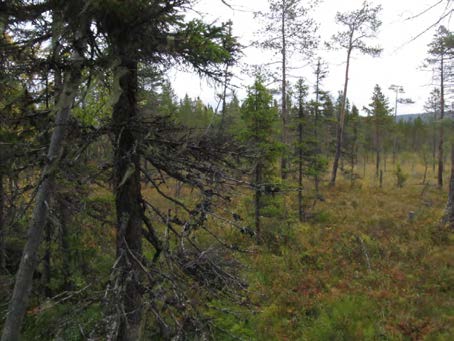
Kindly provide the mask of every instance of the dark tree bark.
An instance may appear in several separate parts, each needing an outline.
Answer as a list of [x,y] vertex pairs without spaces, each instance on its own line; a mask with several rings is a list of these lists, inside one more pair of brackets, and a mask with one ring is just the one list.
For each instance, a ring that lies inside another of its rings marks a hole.
[[138,146],[137,87],[137,61],[129,59],[125,51],[120,51],[120,64],[114,71],[119,82],[119,87],[120,95],[113,109],[114,149],[114,189],[117,220],[117,250],[116,279],[120,289],[118,300],[124,314],[119,317],[118,340],[140,340],[140,327],[142,315],[142,295],[141,284],[142,270],[140,266],[142,259],[142,223],[143,209],[141,205],[140,170],[140,158],[136,151]]
[[45,226],[45,250],[43,262],[43,267],[44,291],[44,295],[49,298],[52,297],[52,291],[50,286],[51,278],[51,254],[52,232],[52,224],[48,219]]
[[72,290],[71,273],[71,260],[72,260],[70,247],[69,242],[69,235],[68,224],[70,213],[70,209],[68,206],[69,203],[65,195],[60,195],[58,202],[59,204],[59,215],[60,231],[62,258],[63,286],[63,290],[67,291]]
[[[3,182],[5,173],[5,169],[3,169],[6,157],[4,149],[0,150],[0,269],[6,269],[6,247],[5,243],[6,233],[6,228],[4,220],[4,208],[5,204],[4,197],[5,193],[4,192]],[[6,2],[2,2],[0,5],[0,42],[3,43],[5,30],[7,25],[8,17],[6,14]]]
[[6,270],[6,247],[5,243],[6,235],[6,228],[4,220],[4,194],[3,179],[3,175],[1,169],[0,170],[0,269]]

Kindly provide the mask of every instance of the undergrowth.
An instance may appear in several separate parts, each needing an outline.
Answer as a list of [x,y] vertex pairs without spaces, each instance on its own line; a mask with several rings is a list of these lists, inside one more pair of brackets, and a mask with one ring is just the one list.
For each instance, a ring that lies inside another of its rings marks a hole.
[[[439,222],[445,205],[446,193],[429,184],[420,185],[420,173],[414,172],[404,185],[397,186],[394,173],[391,169],[385,177],[384,187],[380,188],[375,178],[357,180],[353,185],[347,179],[341,180],[334,189],[324,188],[324,200],[316,204],[305,223],[279,224],[288,236],[279,248],[263,246],[252,256],[243,257],[248,266],[249,290],[255,309],[247,318],[249,330],[235,335],[244,339],[267,340],[451,340],[454,335],[454,301],[451,295],[454,283],[453,234],[441,228]],[[288,195],[287,204],[296,206],[296,199]],[[222,339],[232,339],[227,334]]]

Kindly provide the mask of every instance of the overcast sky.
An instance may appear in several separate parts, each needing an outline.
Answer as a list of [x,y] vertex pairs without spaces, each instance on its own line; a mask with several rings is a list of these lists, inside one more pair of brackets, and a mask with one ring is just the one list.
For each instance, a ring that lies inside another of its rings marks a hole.
[[[439,0],[374,0],[373,4],[381,4],[383,8],[380,17],[383,23],[375,43],[383,48],[382,56],[375,58],[355,53],[352,58],[348,96],[351,102],[360,108],[368,105],[375,84],[379,84],[390,101],[390,105],[394,108],[395,94],[387,88],[392,84],[402,85],[406,91],[401,97],[411,97],[416,103],[412,105],[398,105],[398,114],[415,113],[423,112],[424,103],[435,84],[430,71],[424,71],[421,67],[427,55],[427,45],[432,39],[436,29],[435,27],[416,39],[412,39],[435,23],[446,10],[446,1],[416,18],[406,20],[419,14]],[[313,18],[320,24],[321,48],[317,53],[328,63],[329,69],[328,76],[324,82],[324,89],[330,91],[335,96],[343,87],[346,55],[344,51],[327,51],[322,44],[341,28],[335,22],[334,18],[337,11],[347,11],[359,8],[363,0],[323,0],[313,13]],[[267,9],[268,0],[226,0],[233,6],[233,10],[222,4],[221,0],[200,0],[195,9],[203,14],[206,21],[211,22],[215,20],[221,22],[229,19],[233,20],[233,32],[244,46],[248,46],[259,38],[256,33],[260,28],[260,22],[254,18],[254,12]],[[191,97],[200,97],[204,101],[212,104],[216,103],[216,95],[220,90],[191,74],[180,72],[173,72],[168,75],[180,99],[187,93]],[[243,51],[244,56],[241,62],[247,64],[263,64],[279,60],[268,52],[249,47]],[[312,66],[290,71],[290,81],[294,82],[299,77],[303,77],[309,85],[313,84],[314,78]],[[233,84],[243,89],[253,81],[238,69]],[[292,55],[289,65],[299,67],[305,64],[298,55]],[[443,23],[448,29],[453,30],[449,17]],[[237,90],[241,100],[245,95],[244,90]],[[448,10],[452,10],[452,4],[450,0]]]

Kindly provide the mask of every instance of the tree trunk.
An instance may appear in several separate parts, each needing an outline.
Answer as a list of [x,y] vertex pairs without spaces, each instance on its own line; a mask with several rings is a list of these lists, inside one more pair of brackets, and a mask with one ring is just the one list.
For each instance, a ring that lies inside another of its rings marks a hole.
[[298,135],[298,207],[299,221],[302,222],[304,221],[303,198],[303,150],[302,146],[303,142],[303,118],[304,116],[303,105],[300,100],[299,106],[299,110]]
[[454,143],[452,143],[451,148],[451,170],[450,185],[449,190],[448,199],[445,216],[445,222],[452,232],[453,230],[454,232]]
[[444,113],[445,102],[444,95],[444,58],[442,55],[441,59],[441,63],[440,72],[441,70],[440,79],[441,77],[440,84],[440,118],[441,122],[440,123],[439,134],[438,157],[438,187],[441,188],[443,187],[443,173],[444,167],[443,162],[444,155],[443,157],[444,135],[444,129],[443,125]]
[[398,136],[397,122],[397,118],[398,98],[399,91],[404,89],[399,89],[398,87],[394,87],[396,92],[395,93],[395,104],[394,121],[394,125],[393,144],[393,151],[392,162],[393,166],[395,166],[397,159],[397,147],[398,141],[397,134]]
[[48,213],[48,203],[50,199],[52,186],[61,156],[62,149],[71,107],[78,90],[81,80],[82,59],[76,51],[72,58],[72,63],[70,71],[66,76],[64,88],[59,97],[59,101],[55,108],[56,114],[55,128],[52,135],[47,156],[47,163],[41,174],[41,182],[37,192],[31,225],[28,232],[27,241],[24,248],[20,264],[16,276],[15,284],[11,300],[9,304],[7,317],[3,328],[2,341],[16,341],[20,339],[20,330],[32,287],[33,274],[39,261],[38,256],[38,250],[42,239]]
[[381,158],[380,155],[380,151],[378,148],[376,151],[376,175],[377,179],[379,177],[380,169]]
[[350,171],[351,181],[351,186],[353,186],[355,178],[355,174],[354,173],[355,169],[355,165],[357,161],[358,157],[358,151],[357,144],[358,136],[358,132],[356,127],[354,127],[354,132],[352,149],[351,156],[351,167]]
[[61,229],[60,233],[61,239],[62,261],[63,283],[63,290],[66,291],[72,290],[72,285],[70,276],[71,274],[71,260],[72,260],[70,247],[69,242],[69,238],[68,222],[70,213],[70,209],[68,207],[69,202],[66,199],[66,195],[61,195],[59,199],[59,221]]
[[44,291],[44,295],[49,298],[52,297],[52,293],[50,285],[51,279],[51,254],[52,232],[52,225],[48,218],[45,227],[45,251],[44,255],[43,264],[44,270],[43,268]]
[[376,115],[375,120],[376,120],[375,131],[376,151],[376,177],[378,178],[380,174],[381,162],[381,147],[380,134],[379,123],[379,119]]
[[222,105],[221,120],[219,130],[222,136],[223,132],[224,134],[226,116],[227,106],[226,98],[227,96],[227,89],[229,81],[229,65],[227,65],[225,69],[225,73],[223,86],[222,101]]
[[347,62],[346,66],[344,84],[344,88],[342,100],[341,110],[338,121],[337,129],[336,144],[336,148],[331,177],[330,186],[335,186],[337,174],[338,167],[342,149],[345,117],[348,83],[350,60],[352,49],[350,43],[350,48],[348,49],[347,56]]
[[140,339],[140,327],[142,316],[142,300],[141,279],[143,275],[140,262],[142,261],[142,221],[143,209],[141,205],[140,170],[140,158],[136,151],[138,142],[137,133],[139,125],[137,111],[137,62],[128,58],[128,53],[120,50],[120,64],[114,71],[118,83],[120,95],[113,109],[113,127],[115,139],[114,152],[114,189],[117,220],[117,249],[116,280],[120,291],[118,295],[118,303],[124,313],[119,316],[118,339],[122,340],[131,341]]
[[1,168],[0,170],[0,270],[6,270],[6,243],[5,238],[6,240],[6,228],[4,220],[4,195],[3,178],[3,174]]
[[261,245],[262,239],[261,230],[261,226],[260,211],[261,207],[262,185],[262,176],[261,172],[262,172],[260,161],[256,166],[255,173],[255,188],[256,186],[255,195],[255,222],[256,238],[257,244]]
[[[366,176],[366,157],[367,156],[363,155],[363,178],[367,177]],[[366,151],[365,153],[367,153]]]
[[[321,65],[320,60],[319,58],[317,69],[316,78],[315,99],[314,122],[314,138],[316,145],[316,153],[319,154],[321,153],[320,143],[318,133],[319,112],[318,112],[320,96],[320,85],[321,79],[320,81],[321,74],[320,69],[321,71]],[[317,197],[319,194],[319,181],[320,183],[318,171],[316,171],[314,177],[314,184],[315,190]]]
[[[286,65],[287,61],[286,50],[285,20],[285,19],[285,8],[283,8],[282,13],[281,35],[282,41],[282,94],[281,92],[282,100],[282,139],[284,147],[288,147],[289,143],[288,130],[288,123],[289,119],[287,109],[286,73]],[[286,180],[288,173],[288,160],[285,150],[281,162],[281,178]]]
[[[224,134],[226,116],[227,112],[227,95],[228,85],[230,80],[229,69],[230,64],[227,64],[225,68],[224,76],[224,80],[222,98],[222,112],[220,125],[219,130],[222,136],[223,132]],[[230,24],[228,33],[230,37],[232,34],[232,27]]]
[[423,178],[422,185],[425,185],[427,176],[428,167],[428,163],[426,159],[424,161],[424,167],[425,165]]
[[[4,168],[6,155],[4,155],[4,150],[0,150],[0,269],[6,270],[6,228],[4,218],[5,195],[3,186],[4,174],[6,174],[6,170]],[[5,10],[6,2],[2,2],[0,5],[0,41],[4,39],[4,34],[6,29],[8,17]]]

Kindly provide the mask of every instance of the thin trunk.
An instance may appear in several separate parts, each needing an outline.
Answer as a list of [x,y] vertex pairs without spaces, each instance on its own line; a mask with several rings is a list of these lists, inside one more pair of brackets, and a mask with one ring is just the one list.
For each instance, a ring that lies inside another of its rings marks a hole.
[[[303,198],[303,150],[302,146],[303,142],[303,119],[304,115],[303,106],[302,100],[300,99],[299,107],[298,138],[298,205],[299,221],[302,222],[304,221]],[[302,96],[302,94],[299,95]]]
[[[350,48],[348,49],[344,83],[344,88],[342,100],[341,110],[338,121],[337,129],[336,144],[336,148],[331,177],[330,186],[335,186],[337,174],[337,171],[339,166],[339,162],[341,155],[343,140],[344,126],[347,95],[349,71],[350,63],[350,58],[352,50],[351,44],[350,42]],[[351,42],[351,37],[349,41]]]
[[378,179],[380,170],[381,156],[380,151],[381,150],[377,149],[376,154],[376,176]]
[[383,162],[384,172],[387,172],[387,154],[385,148],[383,151]]
[[357,161],[358,155],[357,157],[358,151],[357,145],[358,135],[358,130],[356,125],[354,125],[353,130],[353,139],[351,155],[351,173],[350,171],[351,179],[351,186],[353,186],[355,178],[354,172],[355,168],[355,164]]
[[441,63],[440,72],[441,70],[440,79],[441,77],[440,86],[440,118],[441,122],[440,123],[439,134],[438,157],[438,187],[441,188],[443,187],[443,172],[444,168],[443,161],[444,155],[443,157],[444,135],[444,129],[443,125],[444,113],[445,102],[444,95],[444,55],[441,58]]
[[223,131],[224,133],[226,115],[227,103],[226,104],[227,90],[229,80],[228,73],[229,65],[227,65],[225,70],[225,74],[223,87],[222,100],[222,107],[221,118],[220,127],[219,129],[222,135]]
[[366,174],[366,156],[363,156],[363,178],[365,178]]
[[[285,9],[285,1],[282,12],[281,32],[282,44],[282,91],[282,125],[282,140],[285,148],[289,145],[288,137],[288,121],[287,102],[286,79],[286,62],[287,64],[286,55],[286,50],[285,17],[286,12]],[[283,154],[281,162],[281,178],[286,180],[288,173],[288,159],[286,154]]]
[[[432,150],[432,169],[433,173],[435,173],[436,163],[436,157],[437,151],[436,153],[437,147],[437,140],[435,122],[433,124],[433,131]],[[434,122],[436,119],[436,117],[434,117]]]
[[[321,153],[320,143],[318,133],[318,128],[319,114],[318,109],[320,96],[321,68],[321,63],[319,58],[317,66],[316,80],[315,97],[314,124],[314,138],[316,145],[316,151],[317,155]],[[316,171],[314,177],[314,184],[317,197],[319,193],[319,176],[318,171]]]
[[425,185],[427,176],[428,166],[427,160],[425,160],[424,163],[425,168],[424,171],[423,179],[422,184]]
[[380,133],[378,117],[375,117],[376,122],[375,129],[376,152],[376,176],[378,179],[379,175],[381,166],[381,144]]
[[41,174],[41,181],[36,195],[35,206],[32,217],[32,222],[29,229],[27,241],[24,247],[20,264],[16,276],[15,284],[11,300],[9,304],[7,317],[3,328],[2,341],[16,341],[20,339],[20,330],[32,287],[33,274],[39,261],[38,256],[38,250],[43,236],[43,232],[48,213],[48,204],[51,194],[52,184],[55,178],[55,173],[58,168],[59,163],[71,108],[79,87],[81,80],[82,59],[76,51],[71,59],[73,60],[70,71],[66,76],[64,88],[59,97],[59,101],[55,108],[56,113],[55,128],[52,135],[47,156],[48,161]]
[[262,186],[261,165],[262,164],[258,163],[255,170],[255,188],[256,186],[255,194],[255,222],[256,238],[257,244],[261,244],[262,240],[261,229],[261,223],[260,214],[261,202],[262,190],[261,192]]
[[[393,139],[393,156],[392,160],[393,166],[396,164],[397,156],[397,129],[395,129]],[[398,99],[398,95],[399,91],[397,88],[396,90],[395,105],[394,122],[395,128],[397,124],[397,115]]]
[[[227,64],[225,68],[224,76],[224,80],[222,98],[222,112],[220,126],[220,130],[221,134],[224,132],[226,115],[227,103],[226,104],[227,90],[230,78],[229,75],[229,64]],[[232,28],[230,24],[228,34],[231,35],[232,33]]]
[[141,279],[143,275],[140,262],[142,261],[142,222],[143,210],[141,206],[140,167],[140,158],[136,151],[138,142],[137,133],[138,126],[137,107],[137,62],[128,58],[128,53],[120,50],[120,64],[114,71],[119,83],[120,96],[113,109],[113,123],[115,140],[114,153],[114,189],[117,219],[117,253],[116,278],[120,291],[118,295],[118,303],[124,314],[119,315],[118,339],[130,341],[140,339],[140,328],[142,316],[142,298]]

